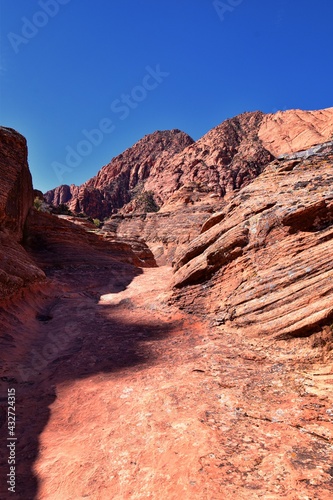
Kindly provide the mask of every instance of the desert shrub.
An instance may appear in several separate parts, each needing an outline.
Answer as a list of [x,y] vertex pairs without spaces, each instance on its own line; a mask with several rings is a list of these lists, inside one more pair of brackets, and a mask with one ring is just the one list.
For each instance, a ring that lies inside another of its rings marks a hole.
[[73,215],[72,211],[69,208],[67,204],[61,203],[63,204],[59,204],[57,208],[56,206],[54,213],[61,215]]
[[153,191],[143,191],[135,197],[136,204],[138,208],[143,210],[143,212],[157,212],[159,211],[159,207],[155,201],[154,199],[154,195]]
[[97,228],[100,228],[101,224],[102,224],[100,220],[97,218],[93,219],[92,221]]
[[39,197],[35,197],[34,202],[34,208],[39,211],[40,211],[42,206],[43,202]]

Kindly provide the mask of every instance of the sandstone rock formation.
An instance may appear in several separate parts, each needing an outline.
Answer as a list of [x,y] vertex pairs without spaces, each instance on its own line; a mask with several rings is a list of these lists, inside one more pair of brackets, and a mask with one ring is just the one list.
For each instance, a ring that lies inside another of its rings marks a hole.
[[[258,138],[258,130],[264,115],[259,112],[255,113],[247,113],[224,122],[195,143],[189,136],[177,130],[154,133],[145,137],[131,148],[112,160],[110,164],[102,168],[96,176],[81,186],[61,186],[45,194],[46,201],[53,204],[66,203],[76,212],[82,211],[91,216],[103,218],[122,208],[124,213],[134,212],[137,206],[136,199],[142,192],[151,193],[158,206],[162,206],[168,202],[185,204],[222,197],[227,193],[249,182],[259,174],[264,166],[272,157],[270,153],[264,149]],[[197,197],[193,198],[193,191],[197,191]]]
[[31,176],[27,162],[27,147],[25,138],[11,129],[0,127],[0,255],[0,300],[4,300],[27,284],[43,279],[45,274],[33,262],[21,246],[26,218],[33,203],[33,192]]
[[142,192],[145,180],[149,177],[156,164],[160,165],[167,162],[169,158],[194,142],[188,135],[178,130],[172,130],[163,132],[156,132],[143,138],[131,148],[115,158],[100,170],[97,175],[81,186],[68,186],[64,185],[48,192],[44,195],[47,202],[56,206],[62,203],[67,203],[74,212],[82,212],[93,217],[104,218],[109,216],[116,210],[122,207],[131,200],[135,187],[138,195]]
[[316,111],[290,110],[266,115],[261,124],[258,135],[264,146],[275,156],[291,153],[296,151],[305,150],[314,145],[326,142],[333,139],[333,107]]
[[111,217],[103,226],[101,231],[105,238],[113,237],[123,239],[133,239],[138,241],[143,240],[147,245],[153,254],[156,261],[159,265],[171,264],[181,250],[189,244],[192,239],[198,235],[203,224],[213,211],[212,204],[205,204],[201,205],[194,210],[192,206],[175,206],[168,211],[162,210],[157,213],[135,214],[118,214]]
[[211,130],[195,143],[187,134],[177,130],[158,132],[148,135],[100,170],[97,175],[81,186],[63,185],[44,194],[46,201],[56,206],[66,202],[74,212],[82,212],[94,217],[105,218],[120,210],[124,213],[143,212],[142,207],[136,201],[142,193],[151,193],[157,205],[161,207],[169,202],[186,202],[188,192],[198,191],[197,202],[205,198],[220,198],[248,183],[261,173],[264,166],[275,156],[301,150],[330,140],[333,134],[332,125],[333,107],[320,111],[307,111],[293,110],[266,115],[260,112],[246,113],[225,121]]
[[323,325],[330,325],[333,319],[333,278],[331,249],[333,233],[333,147],[330,153],[319,153],[304,159],[273,161],[266,168],[263,174],[236,194],[220,213],[215,214],[203,225],[202,234],[193,240],[175,264],[174,286],[185,289],[180,296],[183,304],[190,303],[192,308],[209,312],[226,330],[237,332],[240,328],[246,335],[257,336],[265,335],[280,338],[309,335],[320,330]]
[[27,219],[26,228],[25,248],[41,267],[47,271],[51,269],[84,269],[86,265],[88,269],[107,269],[120,262],[127,263],[139,267],[152,267],[157,266],[152,253],[144,242],[109,237],[104,238],[96,233],[94,225],[83,227],[71,221],[71,217],[60,217],[32,210]]
[[[260,174],[267,163],[277,155],[290,153],[329,140],[332,135],[332,108],[313,112],[293,110],[267,115],[260,112],[247,113],[225,121],[195,142],[183,133],[176,130],[168,132],[156,132],[146,137],[114,159],[93,178],[81,186],[61,186],[45,194],[46,201],[55,205],[67,203],[74,212],[84,211],[89,215],[103,219],[111,215],[112,219],[104,227],[105,234],[110,230],[112,235],[129,238],[142,235],[159,263],[171,262],[188,242],[197,235],[204,220],[211,212],[218,211],[224,202],[236,190],[249,183]],[[156,205],[161,209],[154,215]]]
[[2,228],[8,229],[15,235],[17,240],[22,239],[24,223],[29,210],[33,203],[33,192],[31,175],[27,163],[27,146],[25,138],[13,130],[4,127],[0,127],[0,174],[1,178],[0,193],[0,224]]
[[[318,120],[319,112],[304,115],[297,112],[282,114],[292,127],[304,127],[295,134],[284,124],[283,133],[261,113],[248,113],[224,122],[195,143],[179,131],[152,134],[103,168],[88,187],[62,187],[51,195],[54,203],[67,203],[81,211],[90,206],[95,216],[118,210],[100,229],[84,218],[66,215],[58,216],[31,210],[25,219],[23,249],[18,231],[11,232],[5,215],[1,232],[8,246],[0,265],[19,262],[15,250],[46,278],[1,302],[0,323],[0,448],[1,478],[8,472],[6,443],[7,387],[17,389],[17,496],[39,500],[56,498],[141,499],[228,500],[289,499],[331,500],[333,494],[332,473],[333,405],[333,305],[332,243],[333,233],[333,145],[330,139],[331,114],[323,110],[326,126]],[[143,204],[153,200],[161,207],[158,212],[142,213]],[[0,498],[8,498],[7,484],[0,481]]]
[[[144,242],[128,240],[121,240],[110,237],[103,238],[95,234],[90,233],[67,220],[62,220],[54,216],[36,211],[32,208],[34,196],[40,196],[39,192],[33,190],[31,176],[27,162],[27,148],[25,139],[12,129],[0,128],[0,173],[2,182],[0,188],[0,300],[2,304],[17,292],[30,285],[44,280],[49,268],[60,266],[73,268],[76,266],[93,265],[97,270],[102,266],[103,258],[110,264],[123,262],[142,267],[156,265],[152,254]],[[90,230],[96,229],[94,225]]]

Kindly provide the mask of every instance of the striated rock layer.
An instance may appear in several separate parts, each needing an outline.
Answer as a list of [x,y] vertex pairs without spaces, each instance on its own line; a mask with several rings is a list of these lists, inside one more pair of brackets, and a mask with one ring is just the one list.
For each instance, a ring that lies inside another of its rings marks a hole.
[[144,192],[151,192],[158,206],[162,206],[171,198],[172,203],[187,200],[189,191],[197,190],[200,195],[198,202],[203,198],[222,197],[228,192],[238,188],[252,180],[261,172],[263,167],[273,156],[264,148],[258,138],[258,129],[264,115],[259,112],[244,114],[224,122],[195,143],[189,136],[177,130],[154,133],[145,137],[131,148],[115,158],[93,178],[80,187],[72,186],[62,186],[44,194],[46,201],[53,204],[66,203],[76,212],[82,211],[91,216],[104,218],[126,205],[124,209],[125,213],[136,211],[137,206],[136,199]]
[[314,145],[326,142],[333,138],[333,107],[321,110],[314,111],[290,110],[266,115],[261,124],[258,135],[265,147],[275,156],[291,153],[297,151],[304,150]]
[[[156,157],[143,187],[141,179],[130,191],[131,200],[99,230],[83,218],[53,216],[32,210],[26,219],[24,245],[32,260],[47,276],[43,286],[37,285],[7,301],[1,313],[0,392],[1,478],[7,475],[7,387],[14,387],[17,394],[17,495],[26,499],[83,498],[115,499],[134,498],[201,500],[222,499],[238,500],[310,498],[324,500],[332,499],[333,371],[331,240],[333,236],[333,153],[329,138],[323,136],[327,145],[297,154],[295,158],[270,161],[272,155],[257,136],[264,119],[261,113],[250,113],[229,121],[207,135],[204,149],[192,144],[175,153],[177,173],[174,177],[166,155],[165,171]],[[149,202],[149,183],[155,171],[161,209],[158,213],[138,214],[141,202]],[[175,274],[169,266],[157,267],[144,239],[160,260],[175,258]],[[8,498],[7,484],[0,481],[0,498]],[[222,143],[225,147],[225,159],[213,158]],[[195,165],[195,156],[211,158]],[[118,177],[116,189],[123,187]]]
[[245,113],[223,122],[195,142],[187,135],[177,130],[153,133],[147,136],[103,167],[96,176],[81,186],[61,186],[45,194],[46,201],[55,205],[67,203],[74,212],[82,211],[93,217],[108,218],[111,214],[111,220],[104,225],[104,234],[110,233],[110,237],[143,238],[159,263],[171,262],[188,242],[199,234],[201,225],[211,212],[219,210],[234,191],[252,182],[275,156],[282,154],[286,155],[329,140],[332,136],[333,108],[319,111],[305,111],[293,110],[266,115],[260,112]]
[[215,214],[204,224],[201,235],[194,239],[175,263],[174,287],[184,290],[177,297],[183,305],[198,310],[202,309],[212,314],[217,322],[227,330],[236,332],[240,329],[245,335],[256,336],[266,335],[281,338],[308,335],[320,330],[321,326],[333,321],[333,285],[332,256],[333,220],[333,155],[331,146],[331,152],[316,154],[307,158],[281,161],[276,160],[269,164],[261,176],[234,196],[221,212]]

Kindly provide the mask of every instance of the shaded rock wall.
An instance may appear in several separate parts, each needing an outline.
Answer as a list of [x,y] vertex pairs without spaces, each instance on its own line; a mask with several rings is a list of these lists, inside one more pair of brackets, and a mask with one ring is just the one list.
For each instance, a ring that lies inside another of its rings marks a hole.
[[13,236],[18,240],[22,238],[24,224],[29,210],[33,203],[33,192],[31,175],[28,167],[27,158],[27,146],[25,138],[12,129],[0,127],[0,177],[1,181],[0,186],[0,228],[5,228],[10,230]]
[[27,147],[25,138],[12,129],[0,127],[0,249],[0,301],[4,300],[26,285],[44,278],[44,274],[27,254],[20,243],[23,237],[25,224],[28,213],[33,203],[33,192],[32,181],[27,161]]
[[170,211],[163,211],[156,213],[115,215],[104,225],[102,230],[105,234],[114,235],[122,239],[133,238],[138,241],[144,241],[148,246],[153,254],[156,261],[159,265],[170,264],[175,259],[179,252],[189,244],[189,242],[199,234],[203,223],[210,215],[212,211],[212,206],[207,204],[197,207],[194,211],[192,206],[176,206]]

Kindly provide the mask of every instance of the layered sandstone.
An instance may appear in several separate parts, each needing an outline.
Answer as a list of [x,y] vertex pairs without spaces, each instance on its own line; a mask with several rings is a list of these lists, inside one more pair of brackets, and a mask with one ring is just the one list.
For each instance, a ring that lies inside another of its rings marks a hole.
[[[113,159],[110,164],[102,168],[97,175],[81,186],[61,186],[45,194],[46,202],[54,204],[67,203],[74,212],[84,212],[88,215],[103,218],[108,216],[122,208],[124,213],[141,211],[136,199],[143,193],[151,193],[157,206],[161,207],[169,202],[186,204],[190,200],[197,203],[223,197],[227,193],[239,188],[253,179],[261,172],[263,167],[273,156],[264,148],[258,138],[258,130],[264,115],[259,112],[247,113],[226,121],[212,130],[196,143],[187,135],[177,130],[154,133],[145,137],[122,154]],[[193,197],[193,191],[197,191],[197,198]]]
[[[264,114],[258,112],[247,113],[226,121],[211,131],[198,141],[185,147],[183,141],[180,153],[172,149],[172,154],[157,150],[156,159],[152,164],[141,190],[150,193],[160,209],[157,213],[142,210],[135,197],[121,208],[103,228],[106,232],[110,230],[121,237],[143,237],[159,263],[171,262],[182,247],[199,234],[200,227],[209,214],[220,207],[226,194],[230,195],[235,190],[252,181],[272,158],[271,154],[263,148],[257,134]],[[127,163],[122,164],[122,171],[135,173],[137,167],[138,151],[144,151],[143,146],[150,147],[156,139],[155,134],[148,136],[124,153]],[[105,166],[96,178],[94,187],[101,186],[101,178],[105,186],[109,183],[112,188],[112,179],[109,167],[104,173]],[[110,166],[119,166],[119,156],[111,162]],[[126,194],[131,198],[133,191]],[[131,184],[136,190],[138,185]]]
[[174,286],[183,290],[179,297],[182,304],[207,311],[227,330],[237,332],[240,328],[246,335],[257,336],[265,335],[280,338],[309,335],[319,330],[322,326],[333,321],[333,280],[331,248],[333,235],[333,192],[332,188],[333,174],[333,155],[331,146],[331,153],[320,153],[303,159],[280,161],[276,160],[268,165],[261,176],[234,196],[221,212],[215,215],[203,225],[202,234],[192,241],[175,264]]
[[277,156],[307,149],[314,145],[323,143],[333,139],[333,107],[321,110],[311,111],[296,110],[280,111],[274,114],[269,114],[265,116],[261,124],[258,135],[264,146],[275,156]]
[[67,203],[73,212],[83,212],[102,219],[113,218],[104,225],[103,233],[128,238],[143,237],[159,263],[171,262],[188,242],[199,234],[201,225],[211,212],[218,211],[234,191],[252,182],[275,156],[289,154],[329,140],[332,135],[332,108],[315,112],[294,110],[267,115],[260,112],[245,113],[223,122],[195,142],[187,135],[177,130],[154,133],[145,137],[101,169],[96,176],[81,186],[61,186],[45,194],[47,201],[55,205]]
[[[0,430],[7,438],[6,413],[8,383],[15,388],[20,399],[17,408],[17,495],[35,499],[89,497],[102,499],[145,498],[256,500],[260,498],[309,498],[327,500],[332,498],[333,379],[332,295],[333,153],[329,138],[323,133],[324,146],[295,154],[296,158],[273,160],[269,147],[257,137],[265,116],[252,112],[228,121],[210,132],[202,143],[190,144],[161,162],[163,143],[155,158],[149,137],[145,138],[148,156],[153,159],[147,179],[141,170],[126,195],[131,200],[99,229],[84,218],[65,216],[56,217],[32,210],[26,220],[24,245],[32,260],[47,276],[46,286],[16,295],[1,312]],[[150,190],[161,207],[158,213],[138,213]],[[130,164],[116,174],[115,189],[123,200],[121,171],[132,172],[133,158],[129,151]],[[1,475],[8,472],[6,444],[0,456]],[[160,264],[175,259],[175,274],[169,265],[156,267],[152,251]],[[98,206],[98,188],[92,187],[91,207]],[[0,482],[0,497],[7,498],[7,484]],[[12,245],[7,254],[17,261]]]
[[137,267],[152,267],[157,266],[152,253],[143,241],[129,240],[110,237],[104,238],[96,232],[95,226],[87,224],[83,225],[73,222],[71,217],[59,217],[33,210],[27,219],[26,228],[25,248],[38,264],[47,272],[51,269],[89,269],[90,271],[106,269],[113,265],[117,267],[120,262],[130,264]]
[[133,239],[137,241],[143,240],[147,245],[153,254],[158,265],[171,264],[181,250],[187,246],[200,232],[202,225],[211,214],[213,210],[212,205],[207,203],[197,206],[194,211],[191,204],[187,205],[182,202],[181,206],[174,206],[167,210],[162,210],[157,213],[129,214],[118,214],[111,217],[102,227],[101,232],[107,238],[114,237],[122,239]]
[[25,139],[12,129],[0,128],[0,173],[1,177],[0,196],[0,300],[5,308],[5,300],[9,301],[13,295],[36,282],[42,282],[51,268],[68,268],[73,269],[77,266],[98,272],[102,269],[116,268],[122,263],[143,267],[156,265],[152,253],[143,241],[123,240],[110,236],[103,238],[95,234],[96,227],[85,222],[85,230],[69,220],[63,220],[55,216],[40,212],[32,208],[34,196],[41,196],[37,191],[33,191],[31,176],[27,162],[27,148]]
[[264,167],[273,157],[298,151],[331,140],[333,132],[332,120],[333,108],[318,111],[307,111],[293,110],[266,115],[260,112],[245,113],[227,120],[211,130],[195,143],[187,134],[176,130],[157,132],[146,136],[102,168],[97,175],[81,186],[63,185],[45,194],[46,202],[56,205],[66,202],[74,212],[83,212],[90,216],[101,218],[106,218],[120,210],[124,213],[150,212],[137,201],[148,192],[160,208],[169,203],[181,202],[187,199],[186,192],[196,190],[199,194],[197,201],[219,199],[250,182],[261,173]]

